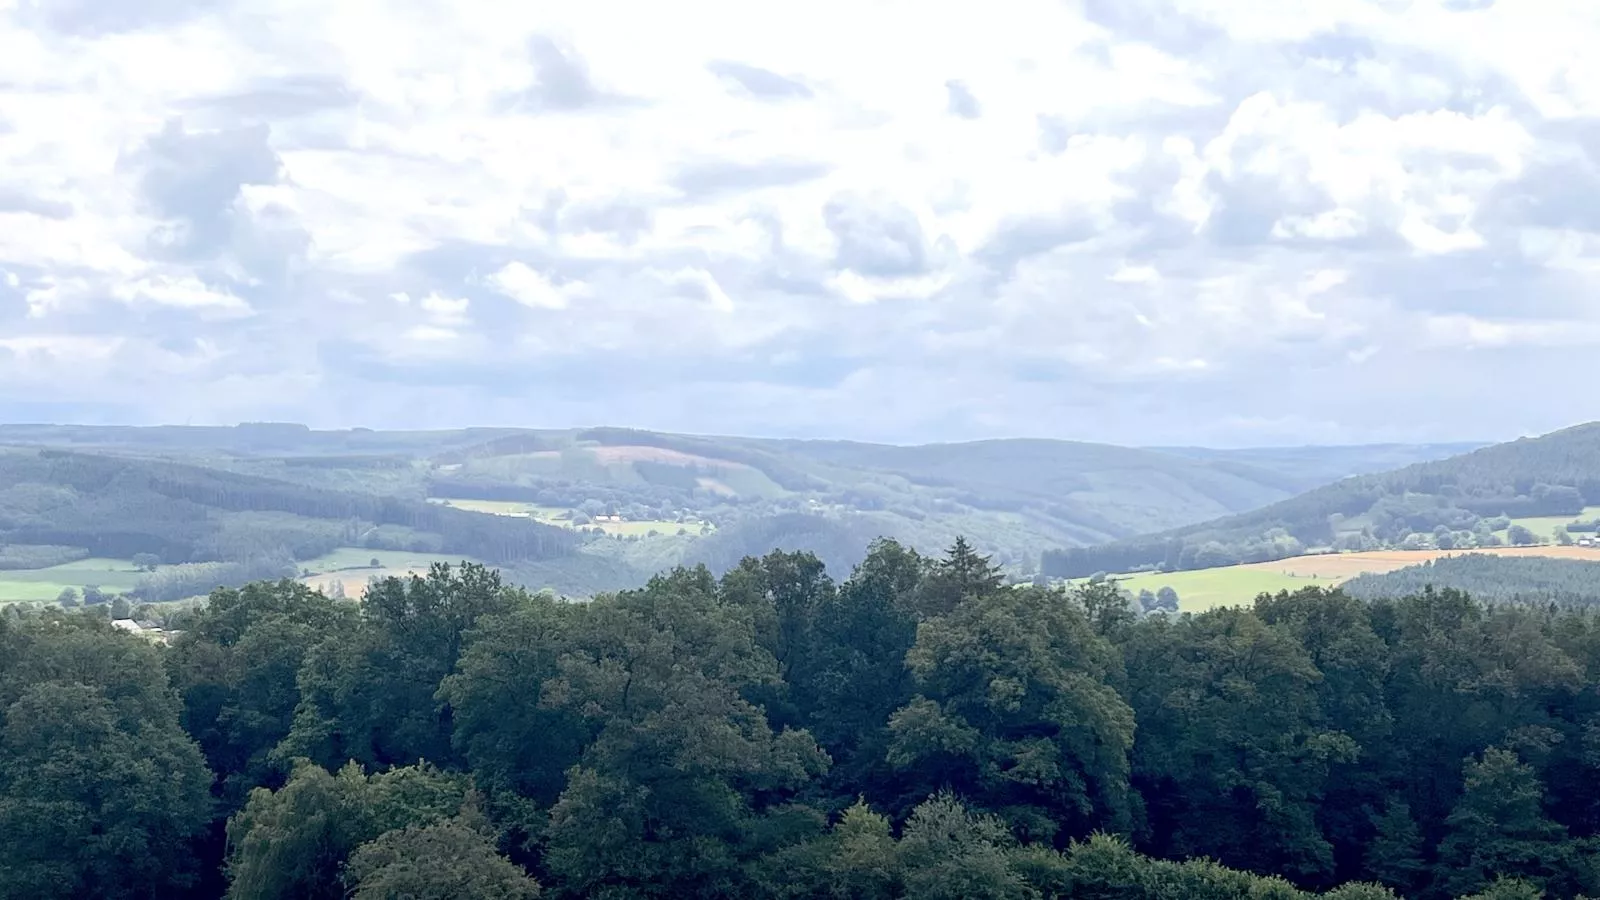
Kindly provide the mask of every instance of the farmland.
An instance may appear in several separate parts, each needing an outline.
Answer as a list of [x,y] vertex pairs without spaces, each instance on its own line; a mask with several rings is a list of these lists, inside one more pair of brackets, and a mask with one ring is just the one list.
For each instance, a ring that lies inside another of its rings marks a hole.
[[[468,511],[508,517],[529,518],[544,524],[569,528],[574,527],[574,517],[580,515],[577,510],[513,501],[482,500],[432,497],[428,502],[449,506]],[[701,522],[681,522],[663,519],[614,520],[599,518],[590,521],[585,515],[586,528],[600,530],[609,535],[645,537],[655,535],[676,535],[681,529],[692,535],[701,533]]]
[[[323,556],[301,563],[302,569],[311,573],[300,578],[301,582],[327,593],[333,593],[335,581],[343,584],[346,596],[359,599],[371,578],[402,577],[412,574],[423,574],[434,563],[458,564],[462,562],[480,562],[476,560],[437,554],[415,553],[403,551],[377,551],[359,548],[342,548]],[[379,566],[371,566],[375,559]]]
[[23,601],[55,601],[66,587],[81,591],[84,586],[96,586],[109,593],[123,592],[134,588],[142,574],[130,561],[104,558],[88,558],[67,564],[37,569],[0,571],[0,602]]
[[[1541,541],[1550,540],[1555,530],[1577,521],[1589,521],[1600,517],[1600,506],[1589,506],[1576,516],[1547,516],[1515,518],[1511,519],[1511,525],[1520,525],[1527,528]],[[1500,533],[1504,536],[1505,528]]]
[[1257,595],[1314,586],[1332,587],[1360,574],[1389,572],[1443,557],[1468,553],[1514,556],[1538,556],[1595,561],[1600,561],[1600,548],[1547,545],[1543,546],[1486,548],[1468,551],[1419,550],[1415,551],[1391,550],[1333,554],[1313,554],[1269,562],[1167,573],[1137,573],[1115,577],[1120,585],[1134,592],[1170,586],[1179,594],[1181,612],[1199,612],[1219,606],[1247,604]]

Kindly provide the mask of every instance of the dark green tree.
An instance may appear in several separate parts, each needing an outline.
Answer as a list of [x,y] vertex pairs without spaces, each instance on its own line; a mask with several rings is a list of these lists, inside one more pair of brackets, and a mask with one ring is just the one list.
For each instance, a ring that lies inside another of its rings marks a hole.
[[1059,827],[1075,836],[1087,833],[1094,824],[1128,828],[1128,757],[1134,738],[1133,712],[1110,682],[1121,667],[1115,648],[1097,633],[1085,612],[1056,592],[1029,586],[964,599],[950,614],[921,624],[906,663],[915,677],[920,694],[891,718],[890,762],[909,771],[928,789],[951,787],[984,807],[1001,813],[1020,837],[1050,841]]
[[480,817],[466,816],[390,831],[356,849],[350,858],[343,877],[350,886],[349,900],[530,900],[540,895],[539,885],[523,869],[497,853],[494,833]]
[[357,610],[339,604],[301,584],[286,580],[216,590],[175,641],[166,663],[183,701],[183,720],[186,730],[198,740],[210,766],[220,777],[219,787],[226,812],[236,810],[251,787],[280,785],[282,775],[268,755],[289,733],[300,695],[296,680],[309,650],[322,642],[354,631]]
[[36,900],[52,898],[181,896],[202,875],[194,846],[210,817],[209,776],[199,750],[179,727],[177,709],[154,646],[138,638],[115,633],[102,621],[71,615],[61,620],[28,620],[0,637],[0,836],[0,897]]
[[1447,821],[1450,830],[1439,849],[1441,886],[1454,897],[1481,891],[1499,876],[1523,878],[1542,886],[1561,873],[1565,829],[1548,818],[1543,807],[1544,793],[1535,771],[1508,750],[1492,746],[1479,758],[1466,761],[1464,791]]
[[498,572],[473,564],[452,567],[436,563],[426,575],[375,581],[364,594],[360,626],[322,640],[306,657],[299,676],[300,700],[290,732],[274,753],[279,762],[303,756],[331,768],[351,759],[372,765],[407,764],[426,759],[442,763],[452,761],[452,710],[438,693],[442,680],[454,670],[469,629],[482,617],[504,613],[514,606],[518,592],[505,587]]
[[282,788],[275,791],[260,787],[252,791],[245,806],[228,821],[228,900],[342,900],[346,893],[341,873],[351,853],[363,844],[393,830],[436,823],[461,814],[470,797],[467,779],[425,766],[402,768],[368,776],[353,762],[334,774],[302,759]]

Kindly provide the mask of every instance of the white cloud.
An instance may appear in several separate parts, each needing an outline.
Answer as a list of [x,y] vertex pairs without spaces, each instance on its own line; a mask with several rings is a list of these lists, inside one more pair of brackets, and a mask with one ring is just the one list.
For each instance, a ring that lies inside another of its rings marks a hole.
[[128,304],[144,304],[200,311],[215,311],[227,314],[249,314],[251,310],[248,304],[230,292],[212,289],[193,276],[170,277],[154,276],[111,286],[110,295]]
[[507,264],[488,278],[487,282],[493,289],[527,307],[558,310],[567,308],[573,298],[586,296],[589,288],[581,282],[571,282],[558,286],[542,273],[517,260]]
[[[70,338],[83,365],[49,369],[52,401],[118,405],[132,421],[210,414],[414,426],[516,421],[537,397],[544,415],[656,427],[917,439],[1028,433],[1153,443],[1488,436],[1554,427],[1589,414],[1581,397],[1552,390],[1501,409],[1483,396],[1532,372],[1555,377],[1553,348],[1600,345],[1600,164],[1599,18],[1571,0],[1535,0],[1456,12],[1443,0],[1014,2],[978,15],[901,0],[753,5],[724,0],[513,5],[498,0],[119,4],[93,0],[62,6],[0,3],[0,351],[39,362]],[[0,416],[39,390],[0,361]]]

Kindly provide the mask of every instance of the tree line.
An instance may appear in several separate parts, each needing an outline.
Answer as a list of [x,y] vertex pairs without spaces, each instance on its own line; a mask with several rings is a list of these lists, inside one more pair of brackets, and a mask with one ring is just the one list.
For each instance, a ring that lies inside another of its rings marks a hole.
[[703,567],[674,569],[635,589],[576,604],[506,586],[494,571],[470,565],[374,583],[361,605],[333,599],[286,580],[216,591],[169,647],[113,631],[103,619],[57,610],[7,610],[0,626],[0,897],[398,898],[403,897],[1047,898],[1525,898],[1600,895],[1600,690],[1600,618],[1586,609],[1482,604],[1454,589],[1366,601],[1314,588],[1197,615],[1144,612],[1109,581],[1068,590],[1010,585],[962,540],[938,560],[881,540],[840,584],[807,552],[748,557],[718,579]]
[[1407,595],[1420,592],[1429,587],[1458,589],[1469,593],[1480,601],[1523,603],[1556,603],[1566,605],[1589,605],[1600,602],[1600,562],[1537,556],[1514,556],[1468,553],[1439,559],[1381,574],[1364,574],[1343,583],[1340,590],[1354,597],[1366,599]]

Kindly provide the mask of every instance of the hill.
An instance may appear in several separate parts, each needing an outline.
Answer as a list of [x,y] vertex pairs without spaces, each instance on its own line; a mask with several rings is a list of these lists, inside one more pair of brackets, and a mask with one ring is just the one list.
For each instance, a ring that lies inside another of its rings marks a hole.
[[[320,431],[293,424],[258,423],[229,427],[0,426],[0,445],[69,452],[141,464],[178,466],[298,488],[303,496],[390,497],[415,514],[422,503],[561,527],[575,549],[553,561],[539,554],[514,560],[462,542],[401,540],[384,548],[461,552],[502,565],[534,586],[582,595],[636,585],[655,571],[680,563],[704,562],[720,570],[740,558],[779,547],[816,550],[834,572],[846,573],[872,537],[885,536],[931,552],[964,535],[1016,576],[1037,572],[1041,554],[1056,547],[1095,544],[1261,507],[1334,477],[1446,452],[1450,447],[1297,448],[1257,450],[1139,449],[1080,442],[1014,439],[916,446],[670,434],[618,428],[547,430],[494,428],[431,432]],[[326,552],[331,541],[349,539],[323,533],[303,552]],[[264,512],[296,514],[277,508],[223,511],[255,514],[256,527],[268,527]],[[92,553],[120,556],[97,544]],[[193,556],[187,543],[172,553]]]
[[1044,554],[1040,565],[1045,575],[1078,578],[1099,571],[1124,572],[1149,569],[1186,570],[1286,558],[1314,549],[1332,550],[1411,549],[1461,549],[1552,538],[1551,529],[1585,514],[1600,501],[1600,423],[1590,423],[1545,435],[1486,447],[1443,459],[1416,463],[1394,471],[1349,477],[1252,511],[1085,548],[1064,548]]
[[163,567],[142,599],[168,599],[208,591],[219,583],[296,573],[296,564],[345,546],[452,554],[505,563],[571,556],[580,541],[575,533],[540,523],[470,512],[397,497],[322,489],[165,460],[112,456],[45,448],[0,448],[0,570],[44,569],[87,558],[144,559],[146,568]]

